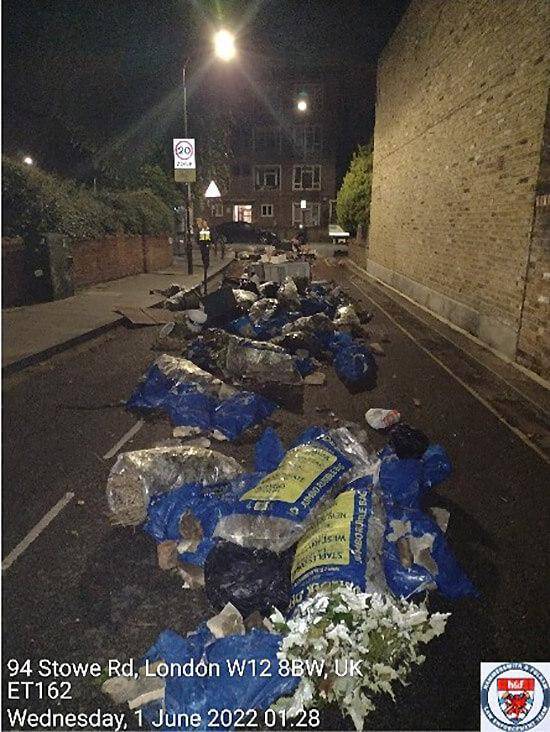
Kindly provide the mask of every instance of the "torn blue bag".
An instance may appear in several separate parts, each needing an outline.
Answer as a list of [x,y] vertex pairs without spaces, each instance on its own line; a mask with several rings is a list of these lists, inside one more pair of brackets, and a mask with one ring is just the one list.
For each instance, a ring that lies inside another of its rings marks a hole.
[[448,545],[444,534],[434,521],[418,508],[400,508],[395,506],[387,508],[387,525],[384,537],[383,562],[385,575],[388,586],[395,595],[407,598],[434,586],[441,594],[450,599],[457,599],[469,595],[478,597],[478,592],[458,563]]
[[399,459],[391,446],[387,446],[380,451],[379,456],[381,460],[379,476],[379,483],[381,492],[386,503],[407,507],[419,507],[421,498],[426,492],[446,479],[452,473],[452,466],[450,458],[445,450],[441,445],[436,444],[429,446],[420,459],[409,458]]
[[[188,484],[168,493],[159,494],[152,497],[147,510],[147,519],[141,528],[159,543],[170,540],[179,542],[188,538],[182,528],[182,518],[187,515],[199,523],[202,531],[202,537],[192,548],[183,552],[179,551],[178,556],[182,562],[203,566],[207,556],[214,545],[213,534],[218,521],[225,515],[231,513],[234,503],[238,498],[238,493],[232,491],[234,484],[225,482],[206,486],[199,484]],[[246,486],[253,486],[264,474],[254,474],[241,475],[239,485]]]
[[163,408],[166,396],[175,383],[175,380],[166,376],[155,363],[146,372],[144,379],[139,382],[125,406],[130,410],[151,411]]
[[255,446],[254,459],[255,468],[257,472],[268,473],[276,469],[284,457],[285,450],[283,445],[276,430],[271,427],[267,427],[262,434]]
[[338,376],[346,385],[356,388],[364,388],[370,390],[376,387],[377,379],[377,365],[373,355],[369,348],[365,345],[355,340],[351,345],[346,346],[337,351],[333,363],[335,369]]
[[[166,677],[165,706],[168,721],[196,713],[201,718],[201,725],[192,729],[210,730],[215,721],[212,710],[234,712],[238,710],[265,710],[281,696],[292,694],[299,682],[299,677],[280,673],[277,655],[282,637],[256,628],[244,635],[234,635],[215,640],[205,626],[200,626],[196,634],[183,638],[172,631],[163,631],[143,658],[151,664],[161,659],[179,669],[191,661],[196,665],[201,659],[211,672],[204,676],[196,673],[188,676],[175,674]],[[160,703],[155,703],[144,708],[144,718],[154,726],[159,721]],[[260,715],[256,721],[259,729],[263,728],[263,719]],[[184,726],[178,726],[174,729],[185,730]]]
[[262,421],[273,413],[278,407],[274,402],[258,394],[250,392],[238,392],[238,393],[219,402],[212,412],[211,427],[222,432],[229,440],[233,440],[249,427]]
[[174,425],[196,427],[205,431],[218,430],[230,440],[236,439],[244,430],[270,416],[277,407],[275,403],[260,395],[249,392],[237,392],[231,396],[223,399],[207,392],[205,388],[191,379],[179,381],[164,374],[154,363],[137,386],[127,403],[127,409],[145,412],[160,411],[167,413]]

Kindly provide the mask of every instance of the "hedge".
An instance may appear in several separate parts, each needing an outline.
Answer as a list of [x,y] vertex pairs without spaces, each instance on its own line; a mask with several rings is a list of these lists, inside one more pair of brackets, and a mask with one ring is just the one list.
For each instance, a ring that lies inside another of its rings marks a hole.
[[169,207],[150,190],[101,192],[97,194],[71,181],[60,179],[33,166],[29,166],[7,157],[2,157],[3,235],[8,236],[27,236],[49,232],[56,232],[64,234],[75,240],[95,239],[118,232],[130,234],[153,235],[172,231],[173,215]]

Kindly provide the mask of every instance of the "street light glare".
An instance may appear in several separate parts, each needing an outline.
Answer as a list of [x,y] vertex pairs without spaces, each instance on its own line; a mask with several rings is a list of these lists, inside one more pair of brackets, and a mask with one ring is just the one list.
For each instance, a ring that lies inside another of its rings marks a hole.
[[224,61],[230,61],[236,56],[235,39],[235,35],[224,29],[220,29],[214,36],[214,45],[216,56]]
[[28,165],[33,165],[34,161],[33,160],[30,156],[26,156],[23,158],[23,162]]
[[306,100],[302,99],[297,102],[297,109],[302,112],[306,111],[307,109],[307,104]]

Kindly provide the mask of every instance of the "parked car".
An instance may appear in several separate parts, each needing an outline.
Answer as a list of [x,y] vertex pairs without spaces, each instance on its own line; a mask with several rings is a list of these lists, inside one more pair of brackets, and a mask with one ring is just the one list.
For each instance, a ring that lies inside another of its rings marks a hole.
[[223,237],[227,243],[253,243],[265,245],[275,245],[279,243],[279,237],[274,232],[257,228],[249,223],[241,221],[227,221],[214,226],[212,230],[212,238],[220,241]]

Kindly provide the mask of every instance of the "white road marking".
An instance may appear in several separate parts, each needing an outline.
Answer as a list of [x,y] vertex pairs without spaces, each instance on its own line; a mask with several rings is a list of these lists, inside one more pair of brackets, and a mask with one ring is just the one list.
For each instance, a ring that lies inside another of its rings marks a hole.
[[121,438],[103,457],[104,461],[110,459],[131,439],[132,439],[143,426],[145,421],[141,419],[129,429]]
[[7,570],[30,545],[50,523],[73,498],[75,494],[71,492],[67,492],[43,517],[15,548],[12,550],[2,562],[2,571]]

